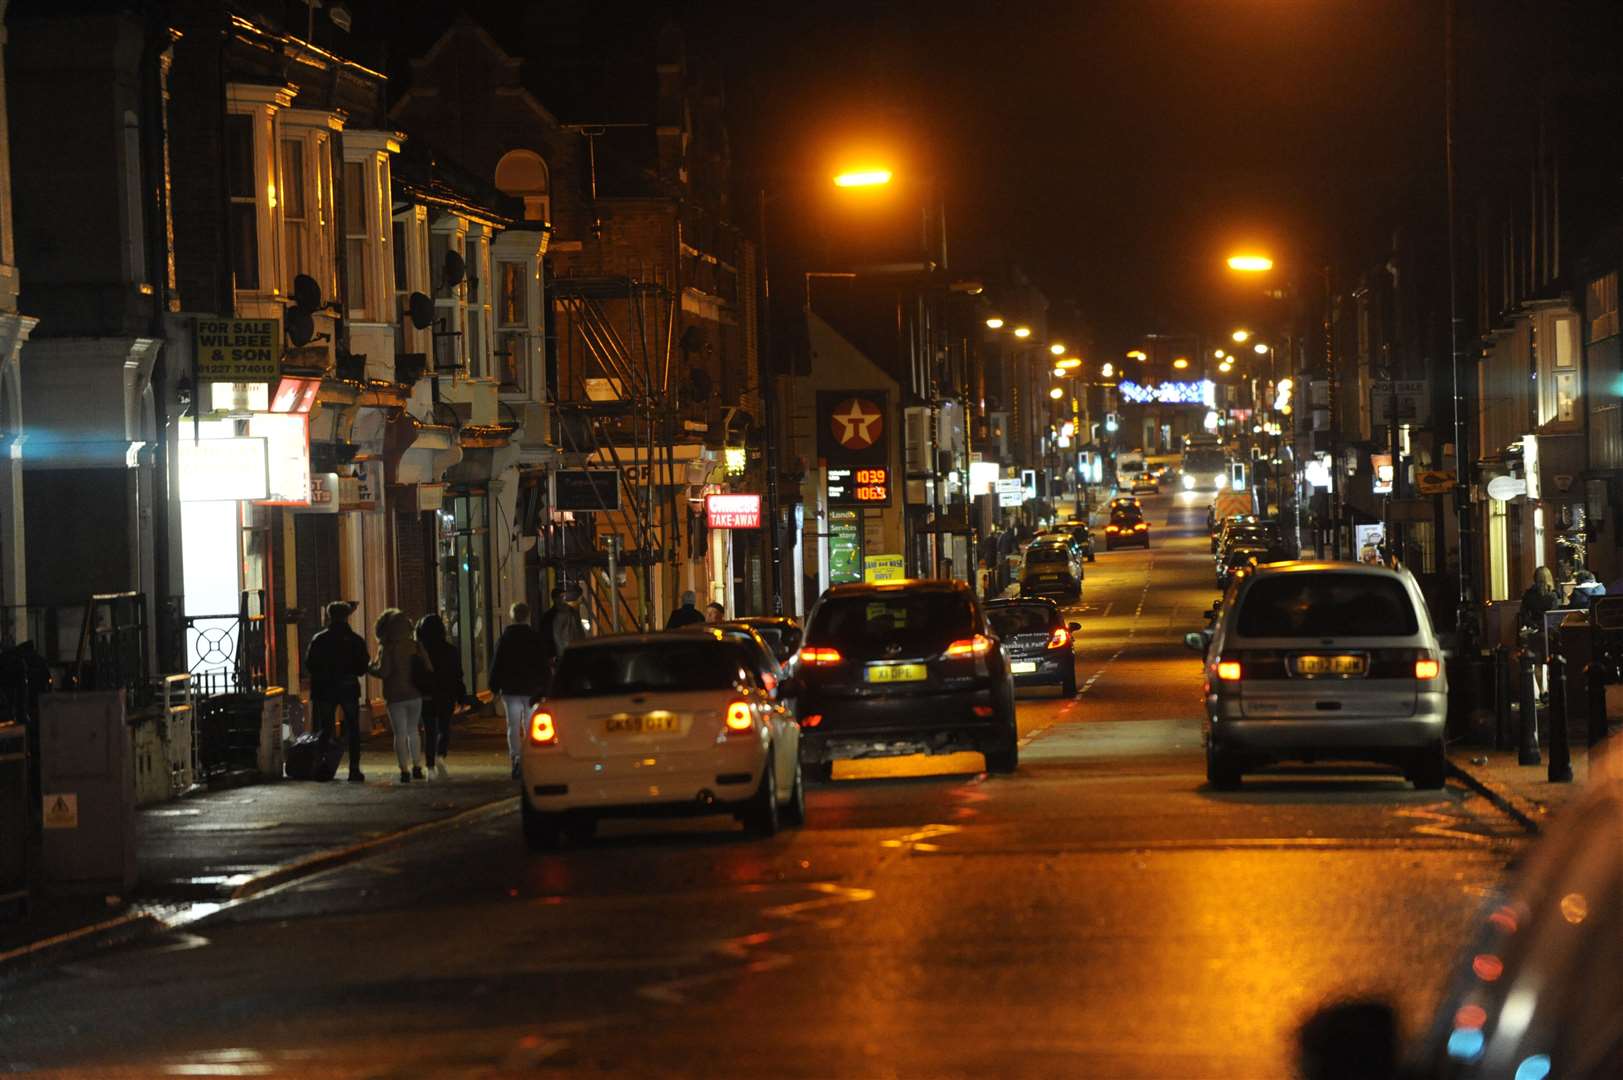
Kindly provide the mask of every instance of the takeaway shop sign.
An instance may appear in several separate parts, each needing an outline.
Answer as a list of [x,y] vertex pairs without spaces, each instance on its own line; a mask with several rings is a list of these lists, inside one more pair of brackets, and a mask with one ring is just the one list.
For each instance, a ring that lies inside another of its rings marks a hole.
[[197,320],[195,347],[198,379],[234,382],[258,382],[275,380],[279,375],[280,326],[277,319],[205,319]]

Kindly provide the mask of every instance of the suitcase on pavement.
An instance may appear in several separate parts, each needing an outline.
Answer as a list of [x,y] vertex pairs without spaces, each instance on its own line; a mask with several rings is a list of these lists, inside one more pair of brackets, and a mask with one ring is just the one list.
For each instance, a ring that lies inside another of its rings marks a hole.
[[309,733],[296,737],[289,745],[285,754],[284,768],[287,778],[294,780],[331,781],[335,776],[343,754],[342,746],[335,740],[316,734]]

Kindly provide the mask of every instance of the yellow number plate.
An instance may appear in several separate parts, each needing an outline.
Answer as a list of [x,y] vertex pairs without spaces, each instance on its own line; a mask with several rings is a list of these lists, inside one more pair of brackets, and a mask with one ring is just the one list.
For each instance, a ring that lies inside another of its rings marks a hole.
[[680,718],[673,714],[651,714],[642,716],[630,715],[610,716],[606,722],[606,732],[612,734],[645,734],[676,733],[680,727]]
[[866,670],[867,681],[874,683],[887,683],[921,681],[927,680],[928,674],[926,666],[921,664],[882,664],[868,666]]
[[1318,656],[1305,655],[1295,658],[1295,668],[1297,675],[1312,676],[1356,676],[1365,674],[1368,658],[1358,655]]

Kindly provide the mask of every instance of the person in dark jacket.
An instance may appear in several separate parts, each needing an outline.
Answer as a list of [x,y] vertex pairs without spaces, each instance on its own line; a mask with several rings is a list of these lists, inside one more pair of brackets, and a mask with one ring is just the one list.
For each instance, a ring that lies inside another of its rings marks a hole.
[[360,768],[361,740],[359,713],[361,678],[368,672],[370,657],[365,640],[349,627],[352,604],[335,600],[326,606],[326,627],[312,636],[303,664],[311,679],[311,702],[315,732],[331,739],[337,713],[342,711],[344,730],[348,733],[350,782],[363,782],[365,778]]
[[438,613],[430,613],[420,618],[415,629],[416,639],[427,655],[432,666],[433,691],[425,702],[422,722],[424,754],[427,768],[440,780],[450,779],[445,761],[449,746],[451,722],[457,705],[467,696],[460,656],[456,647],[448,641],[444,621]]
[[700,612],[696,607],[697,597],[695,591],[689,590],[682,594],[680,606],[671,612],[666,625],[666,630],[679,629],[687,626],[701,624],[706,621],[704,613]]
[[520,775],[520,758],[530,704],[545,688],[547,666],[540,635],[530,623],[530,610],[527,604],[518,601],[510,607],[511,624],[502,631],[493,657],[488,679],[490,689],[499,699],[505,714],[512,774],[515,779]]

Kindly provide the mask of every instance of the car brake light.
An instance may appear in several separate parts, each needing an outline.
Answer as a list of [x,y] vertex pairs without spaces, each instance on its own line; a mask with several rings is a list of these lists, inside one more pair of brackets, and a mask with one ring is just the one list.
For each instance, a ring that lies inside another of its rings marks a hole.
[[812,714],[801,719],[800,723],[802,727],[818,727],[822,722],[823,718],[822,714]]
[[843,657],[837,649],[829,647],[805,647],[800,650],[800,659],[803,664],[818,666],[834,665],[843,662]]
[[1107,533],[1115,533],[1119,531],[1119,526],[1112,524],[1107,526]]
[[538,707],[531,712],[529,741],[535,745],[555,745],[558,740],[558,736],[553,716],[547,710]]
[[727,708],[725,722],[728,733],[743,733],[753,730],[753,717],[749,704],[744,701],[733,701]]
[[1239,681],[1242,676],[1242,666],[1240,661],[1234,660],[1221,660],[1216,667],[1216,672],[1219,679],[1225,681]]
[[1071,635],[1069,630],[1065,627],[1060,627],[1054,630],[1047,648],[1054,649],[1063,648],[1069,645],[1071,641]]
[[1440,663],[1437,659],[1429,658],[1422,658],[1415,661],[1414,670],[1415,678],[1421,680],[1435,679],[1440,673]]
[[991,640],[984,635],[977,634],[967,639],[961,639],[950,644],[944,654],[949,658],[963,658],[983,656],[991,650]]
[[1134,527],[1135,530],[1147,530],[1147,524],[1142,522],[1135,524]]

